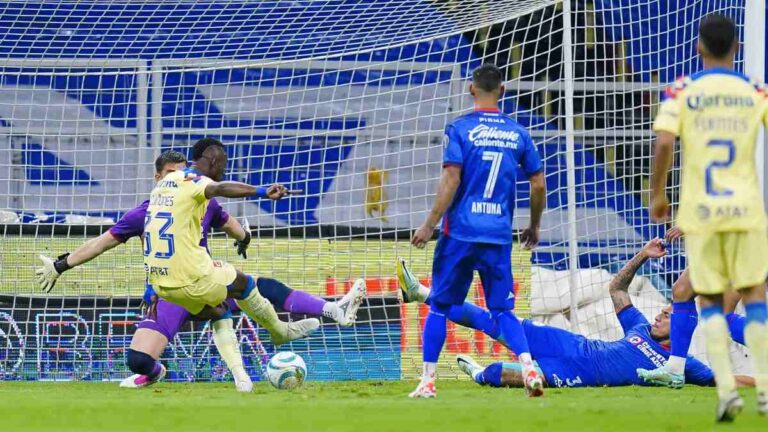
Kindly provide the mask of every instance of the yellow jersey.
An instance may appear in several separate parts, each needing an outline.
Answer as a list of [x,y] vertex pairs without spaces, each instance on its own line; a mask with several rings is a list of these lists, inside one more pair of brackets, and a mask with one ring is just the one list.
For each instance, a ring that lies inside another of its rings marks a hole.
[[680,137],[682,149],[682,179],[677,224],[685,233],[727,232],[766,229],[766,218],[761,190],[759,184],[755,158],[756,141],[761,124],[768,124],[768,103],[765,87],[730,69],[712,68],[678,80],[666,90],[667,99],[663,102],[654,123],[654,132],[665,131]]
[[213,181],[209,178],[201,175],[192,168],[170,173],[156,184],[151,193],[145,221],[144,242],[144,262],[150,284],[163,287],[180,287],[187,286],[212,272],[213,265],[212,260],[204,247],[200,246],[202,231],[201,225],[208,203],[205,194],[205,187]]

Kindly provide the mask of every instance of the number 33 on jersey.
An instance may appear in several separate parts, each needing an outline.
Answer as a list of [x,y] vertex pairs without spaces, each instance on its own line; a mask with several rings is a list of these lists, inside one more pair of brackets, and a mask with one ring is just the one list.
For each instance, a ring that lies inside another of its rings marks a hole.
[[768,102],[764,86],[751,82],[746,76],[728,69],[711,68],[679,80],[668,89],[654,124],[654,132],[668,132],[680,137],[682,149],[682,173],[680,205],[677,224],[686,233],[756,230],[765,229],[766,221],[755,161],[755,150],[760,124],[768,124]]
[[144,252],[145,268],[148,274],[148,283],[163,287],[176,287],[187,286],[210,273],[212,266],[211,258],[204,247],[200,246],[201,234],[201,223],[207,207],[208,201],[205,196],[205,188],[212,180],[195,172],[192,168],[170,173],[157,183],[151,194],[145,221],[144,236]]

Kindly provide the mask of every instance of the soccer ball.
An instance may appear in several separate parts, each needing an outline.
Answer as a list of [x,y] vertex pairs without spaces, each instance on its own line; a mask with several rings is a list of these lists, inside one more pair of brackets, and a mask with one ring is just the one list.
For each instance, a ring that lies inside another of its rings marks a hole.
[[295,353],[291,352],[281,352],[273,355],[267,366],[267,377],[270,383],[277,389],[285,390],[298,388],[302,386],[307,374],[307,370],[306,365],[302,357]]

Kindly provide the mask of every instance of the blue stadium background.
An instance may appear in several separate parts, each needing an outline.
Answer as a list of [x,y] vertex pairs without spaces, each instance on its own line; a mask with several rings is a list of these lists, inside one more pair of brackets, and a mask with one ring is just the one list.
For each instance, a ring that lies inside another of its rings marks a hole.
[[[149,60],[195,56],[256,60],[318,56],[365,43],[384,47],[407,39],[411,33],[377,34],[373,40],[364,27],[348,26],[350,8],[374,21],[385,0],[338,0],[334,20],[324,16],[324,22],[334,22],[333,28],[316,28],[318,8],[308,2],[299,7],[272,2],[200,4],[126,3],[118,5],[91,3],[56,4],[52,3],[5,2],[0,17],[0,27],[11,29],[0,37],[0,57],[68,57],[139,58]],[[651,1],[638,8],[633,0],[598,0],[591,2],[603,37],[614,41],[632,40],[626,59],[634,81],[651,81],[653,71],[663,83],[697,68],[695,61],[679,62],[694,50],[690,35],[695,33],[696,18],[708,12],[707,2],[700,2],[678,14],[675,2]],[[352,143],[343,140],[344,131],[362,126],[366,119],[340,119],[314,123],[309,119],[280,119],[281,127],[340,132],[321,146],[299,142],[290,156],[278,155],[276,147],[256,142],[229,147],[233,155],[248,155],[250,165],[260,169],[243,180],[264,184],[276,180],[307,191],[307,198],[293,201],[290,208],[262,207],[266,211],[274,211],[287,224],[310,225],[317,223],[314,213],[321,195],[331,187],[334,173],[349,154]],[[232,126],[262,129],[270,124],[250,121],[233,123],[197,90],[198,85],[253,81],[262,85],[291,86],[300,74],[304,84],[341,83],[365,84],[375,80],[403,80],[402,84],[443,82],[451,78],[441,73],[372,76],[364,72],[333,73],[262,68],[258,76],[248,76],[242,71],[166,74],[162,118],[163,127],[219,128]],[[34,76],[19,70],[8,70],[2,75],[3,85],[44,85],[79,100],[81,104],[115,127],[134,128],[137,121],[135,93],[118,90],[136,87],[134,75],[119,75],[62,77]],[[611,208],[646,239],[661,233],[650,224],[639,196],[630,186],[614,178],[594,151],[577,142],[577,207]],[[466,34],[340,57],[344,60],[373,61],[411,60],[460,64],[464,75],[482,61]],[[26,180],[32,184],[91,184],[96,182],[84,168],[70,165],[40,143],[28,142],[22,150]],[[546,156],[549,188],[548,208],[564,208],[566,204],[564,141],[550,141],[539,149]],[[509,96],[502,104],[502,109],[528,127],[556,129],[559,125],[531,111],[525,102]],[[592,252],[579,256],[582,267],[610,266],[622,257]],[[285,177],[280,168],[297,164],[323,165],[323,170],[310,170],[306,178]],[[565,254],[546,253],[533,256],[536,263],[561,269],[566,267]],[[276,33],[274,28],[248,18],[262,16],[267,23],[279,18],[291,26]],[[684,265],[684,259],[666,260],[663,270],[672,275]],[[425,20],[445,20],[443,13],[436,7],[422,11]],[[333,364],[331,358],[319,360],[321,378]],[[98,214],[117,218],[126,209],[109,209]],[[383,370],[380,378],[399,379],[399,371]],[[718,1],[719,7],[743,5],[743,1]],[[37,217],[17,209],[25,223]],[[221,21],[240,23],[236,26],[209,26]],[[12,126],[13,119],[0,119],[0,126]],[[526,188],[518,188],[521,201],[527,198]],[[382,334],[397,334],[397,329],[385,328]],[[393,362],[399,362],[399,353],[390,353]],[[586,2],[577,2],[577,9],[586,7]],[[53,219],[63,216],[52,210]]]

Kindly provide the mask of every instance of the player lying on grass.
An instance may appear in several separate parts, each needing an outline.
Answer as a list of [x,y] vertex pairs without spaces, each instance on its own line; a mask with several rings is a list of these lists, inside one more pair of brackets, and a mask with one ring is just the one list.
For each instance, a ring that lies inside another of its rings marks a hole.
[[[684,371],[686,359],[694,333],[698,323],[698,314],[695,302],[696,295],[693,289],[687,268],[675,282],[672,289],[673,295],[672,313],[670,319],[670,355],[669,360],[664,366],[652,370],[642,369],[638,370],[639,376],[650,384],[662,385],[677,389],[683,388],[685,381]],[[736,292],[729,292],[724,295],[724,308],[731,337],[735,342],[745,345],[744,330],[746,324],[746,318],[733,312],[741,296]],[[667,231],[665,237],[667,242],[673,242],[683,237],[683,231],[675,227]]]
[[[622,269],[610,282],[609,291],[617,317],[625,334],[624,338],[616,341],[595,340],[564,330],[524,320],[522,324],[529,344],[532,356],[549,386],[564,387],[642,385],[644,381],[637,376],[636,369],[660,366],[666,362],[668,357],[670,306],[663,308],[651,325],[632,303],[627,290],[636,272],[648,259],[661,257],[666,254],[661,239],[654,239],[646,244]],[[484,385],[521,387],[523,382],[519,363],[495,363],[485,368],[478,365],[468,356],[457,357],[459,367],[479,383]],[[490,318],[488,311],[466,301],[462,306],[454,306],[448,313],[448,318],[458,324],[482,331],[508,347]],[[407,268],[401,259],[398,265],[398,277],[405,302],[418,301],[429,301],[429,292]],[[685,372],[688,383],[705,386],[713,385],[713,373],[708,367],[689,355]],[[738,377],[743,384],[753,384],[751,377]]]
[[[188,320],[206,318],[191,315],[184,308],[157,298],[149,285],[144,296],[144,304],[153,306],[144,311],[144,317],[132,339],[126,360],[130,370],[136,374],[122,381],[121,386],[135,388],[150,385],[162,379],[165,373],[164,367],[158,360],[168,344]],[[64,254],[56,262],[42,255],[43,267],[37,270],[42,288],[48,292],[52,289],[61,273],[89,261],[133,237],[140,237],[143,233],[148,200],[127,213],[106,233],[85,243],[70,254]],[[359,305],[351,301],[365,285],[358,281],[346,296],[337,302],[328,302],[323,299],[301,291],[294,290],[273,279],[259,278],[256,289],[276,307],[280,307],[287,312],[328,317],[345,326],[352,325]],[[200,245],[207,249],[208,234],[212,228],[221,229],[234,239],[239,252],[245,259],[251,235],[213,199],[209,203],[202,221],[202,236]],[[238,355],[225,358],[235,380],[236,389],[249,392],[253,385],[243,367],[238,344],[234,338],[231,319],[215,320],[212,326],[215,344],[220,352],[237,351]],[[175,170],[183,170],[186,166],[186,157],[179,152],[167,151],[155,161],[156,172],[155,177],[156,181]],[[240,310],[235,301],[227,301],[231,311]],[[229,347],[234,339],[234,347]]]

